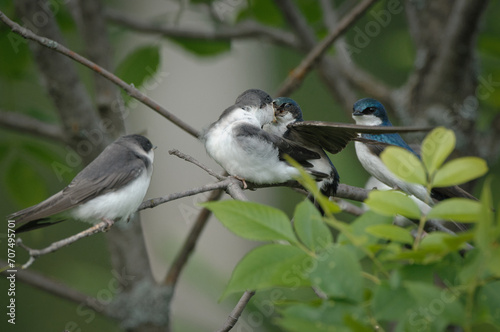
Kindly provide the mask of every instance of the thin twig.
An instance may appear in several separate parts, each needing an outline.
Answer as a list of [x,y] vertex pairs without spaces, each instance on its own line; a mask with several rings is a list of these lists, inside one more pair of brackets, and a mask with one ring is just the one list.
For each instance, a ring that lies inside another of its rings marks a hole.
[[338,204],[342,211],[349,213],[353,215],[358,216],[362,215],[365,211],[361,208],[351,203],[339,198],[335,197],[334,196],[334,201]]
[[[176,256],[164,280],[164,284],[173,288],[174,288],[182,271],[195,248],[197,242],[209,218],[212,214],[210,210],[203,208],[198,215],[194,224],[184,242],[182,247]],[[206,202],[219,200],[224,191],[220,189],[212,192]]]
[[17,241],[17,245],[27,250],[30,256],[28,262],[22,265],[22,269],[26,269],[34,262],[36,258],[53,252],[58,250],[63,247],[67,246],[85,237],[87,237],[96,233],[106,231],[110,227],[116,222],[113,220],[107,220],[99,223],[81,232],[69,237],[53,243],[47,247],[42,249],[33,249],[23,244],[19,237]]
[[[15,273],[16,281],[20,281],[44,291],[48,292],[49,294],[54,295],[66,300],[79,304],[84,304],[89,308],[95,311],[108,316],[109,317],[113,317],[107,314],[105,305],[95,298],[87,295],[76,290],[75,289],[32,270],[17,270]],[[0,266],[6,266],[7,262],[3,260],[0,260]],[[4,276],[8,276],[12,273],[5,271],[0,273]]]
[[8,112],[0,111],[0,126],[9,129],[15,130],[19,132],[26,133],[37,136],[53,140],[59,142],[65,142],[66,140],[63,131],[60,126],[44,122],[23,114],[12,112]]
[[350,27],[359,19],[370,6],[374,4],[376,0],[365,0],[359,4],[347,15],[339,22],[335,30],[334,30],[311,50],[308,54],[296,68],[292,70],[276,94],[278,96],[285,96],[290,95],[291,92],[300,86],[301,83],[314,66],[336,40]]
[[226,332],[231,330],[234,326],[238,320],[241,315],[241,314],[253,295],[256,293],[252,291],[245,291],[235,307],[230,314],[224,324],[217,332]]
[[80,63],[106,78],[124,90],[131,96],[152,109],[194,137],[199,137],[199,131],[194,128],[190,125],[171,113],[159,104],[133,86],[128,84],[110,72],[84,57],[60,44],[55,41],[39,36],[28,29],[21,26],[7,17],[4,13],[0,11],[0,20],[10,27],[13,32],[27,39],[35,41],[41,45],[64,55]]
[[284,30],[262,25],[254,21],[245,21],[232,26],[221,25],[216,31],[210,31],[206,29],[200,29],[184,28],[177,26],[166,26],[138,20],[134,18],[126,16],[116,11],[108,10],[105,15],[109,21],[114,23],[134,30],[139,32],[159,34],[165,37],[194,39],[210,41],[230,41],[236,39],[260,38],[267,39],[275,44],[290,47],[296,49],[299,47],[298,43],[294,35]]
[[182,198],[191,196],[202,193],[221,189],[225,189],[232,182],[227,178],[215,183],[206,184],[200,187],[195,188],[185,191],[171,194],[156,198],[146,200],[139,206],[138,211],[146,209],[153,208],[157,206],[168,202]]
[[207,173],[216,178],[219,180],[222,180],[226,178],[225,176],[222,176],[216,173],[212,170],[198,161],[192,157],[183,153],[176,149],[172,149],[167,152],[171,155],[174,155],[191,163],[192,163],[206,171]]

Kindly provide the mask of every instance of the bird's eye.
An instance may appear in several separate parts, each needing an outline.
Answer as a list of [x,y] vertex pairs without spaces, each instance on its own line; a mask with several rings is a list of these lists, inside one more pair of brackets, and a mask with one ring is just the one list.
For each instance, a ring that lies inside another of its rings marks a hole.
[[369,107],[365,108],[362,112],[362,113],[367,114],[371,114],[375,113],[376,109],[375,107]]

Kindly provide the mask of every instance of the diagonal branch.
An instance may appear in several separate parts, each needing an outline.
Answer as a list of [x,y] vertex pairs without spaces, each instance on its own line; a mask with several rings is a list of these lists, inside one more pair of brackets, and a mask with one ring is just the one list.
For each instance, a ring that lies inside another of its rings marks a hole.
[[194,137],[199,137],[199,131],[170,112],[133,86],[128,84],[115,75],[75,52],[58,43],[57,42],[37,35],[30,30],[23,27],[9,19],[4,13],[0,11],[0,20],[10,27],[13,32],[27,39],[35,41],[41,45],[64,55],[80,63],[106,78],[124,90],[131,96],[152,109]]
[[231,312],[223,326],[216,332],[226,332],[231,330],[237,322],[243,311],[246,306],[255,292],[251,291],[245,291],[235,307]]
[[[292,70],[282,85],[278,90],[277,96],[286,96],[299,87],[305,77],[325,54],[325,53],[340,36],[359,19],[370,6],[374,4],[376,0],[364,0],[339,22],[334,30],[318,44],[314,45],[308,54],[296,68]],[[280,7],[286,9],[285,13],[288,13],[290,23],[294,22],[296,32],[302,34],[302,40],[309,44],[313,38],[310,34],[304,32],[305,19],[297,19],[298,13],[290,8],[289,1],[279,0],[276,2],[282,5]]]
[[18,238],[16,244],[21,247],[28,251],[30,258],[26,263],[22,265],[22,269],[25,269],[32,265],[37,258],[44,255],[54,252],[79,240],[99,232],[103,232],[108,230],[115,222],[114,220],[107,220],[99,223],[81,232],[64,239],[58,241],[53,243],[45,248],[41,249],[33,249],[23,244],[21,238]]
[[[80,292],[64,284],[43,275],[37,272],[29,270],[17,270],[15,273],[16,281],[20,281],[47,292],[51,294],[78,304],[84,304],[91,309],[102,314],[113,317],[106,312],[106,306],[99,301],[97,299]],[[7,271],[0,272],[4,276],[9,276],[11,273]],[[0,266],[6,266],[7,262],[3,260],[0,260]]]
[[[181,249],[176,256],[164,280],[164,285],[175,287],[179,277],[189,258],[195,248],[197,242],[209,218],[212,214],[210,210],[203,208],[198,215],[196,220],[183,244]],[[206,202],[215,201],[219,200],[224,191],[219,189],[212,192]]]
[[230,41],[234,39],[240,39],[261,38],[266,39],[276,44],[298,49],[299,45],[295,37],[291,34],[285,31],[276,28],[265,26],[253,21],[245,21],[232,26],[223,25],[214,31],[209,31],[205,29],[182,28],[177,26],[163,26],[146,22],[140,21],[134,18],[128,17],[116,11],[110,10],[106,12],[107,19],[111,22],[134,30],[139,32],[148,33],[159,34],[165,37],[195,39],[207,41]]
[[64,135],[63,130],[57,125],[52,124],[41,121],[29,116],[23,114],[12,112],[8,112],[0,111],[0,126],[9,129],[15,130],[19,132],[26,133],[37,136],[53,140],[59,142],[66,142],[66,139]]

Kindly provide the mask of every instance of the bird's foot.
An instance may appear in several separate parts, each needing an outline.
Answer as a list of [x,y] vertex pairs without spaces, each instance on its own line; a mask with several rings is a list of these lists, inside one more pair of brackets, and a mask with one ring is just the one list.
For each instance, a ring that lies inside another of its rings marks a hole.
[[104,227],[102,231],[105,232],[107,232],[111,227],[114,223],[114,221],[106,218],[102,218],[102,221],[105,222],[106,226]]
[[248,187],[248,186],[244,178],[237,176],[232,176],[235,178],[241,181],[242,181],[243,185],[243,189],[247,189]]

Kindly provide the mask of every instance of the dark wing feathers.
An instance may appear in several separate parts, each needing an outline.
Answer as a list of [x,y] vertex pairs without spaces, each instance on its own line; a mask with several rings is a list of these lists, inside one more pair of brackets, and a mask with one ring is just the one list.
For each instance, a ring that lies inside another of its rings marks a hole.
[[144,169],[144,161],[136,156],[133,151],[117,144],[111,144],[92,162],[80,172],[66,188],[38,204],[10,215],[8,218],[16,220],[16,224],[23,224],[32,221],[46,218],[58,213],[66,211],[74,207],[84,203],[99,195],[119,189],[131,181],[139,176]]
[[235,134],[237,138],[250,137],[257,139],[263,140],[264,142],[271,143],[278,149],[280,160],[284,160],[283,156],[286,154],[298,162],[304,167],[313,167],[307,160],[316,159],[320,159],[321,157],[318,153],[308,149],[301,145],[289,140],[267,132],[255,126],[243,124],[235,128]]
[[469,193],[458,186],[453,186],[451,187],[442,187],[438,188],[438,187],[433,188],[431,192],[431,196],[435,199],[439,201],[449,198],[456,197],[472,199],[473,200],[479,200],[474,196]]
[[317,121],[304,121],[291,124],[287,127],[292,131],[295,131],[299,135],[313,143],[320,146],[329,152],[335,154],[343,150],[351,140],[358,138],[358,134],[375,134],[394,133],[407,132],[428,131],[433,128],[427,127],[405,127],[383,126],[365,126],[353,124]]

